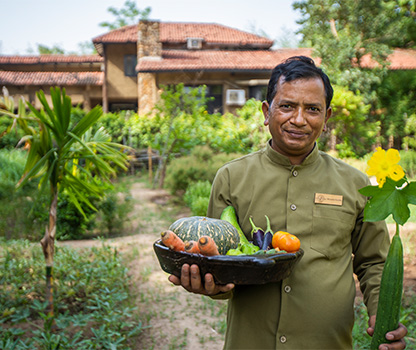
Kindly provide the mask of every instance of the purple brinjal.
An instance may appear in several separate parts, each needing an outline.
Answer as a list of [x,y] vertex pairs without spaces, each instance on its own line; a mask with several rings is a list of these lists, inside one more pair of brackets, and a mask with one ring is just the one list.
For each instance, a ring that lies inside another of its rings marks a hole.
[[251,231],[253,242],[253,244],[259,247],[260,248],[262,248],[263,244],[264,232],[261,228],[256,226],[253,221],[251,216],[249,219],[249,220],[252,226],[252,231]]
[[270,221],[267,215],[265,215],[267,222],[267,227],[265,232],[264,233],[264,237],[263,244],[261,247],[262,250],[267,250],[271,248],[272,248],[272,244],[273,232],[271,229]]

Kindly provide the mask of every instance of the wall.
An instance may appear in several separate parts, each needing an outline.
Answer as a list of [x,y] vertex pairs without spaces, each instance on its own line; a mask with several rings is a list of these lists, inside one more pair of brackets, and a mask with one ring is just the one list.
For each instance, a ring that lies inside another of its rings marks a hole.
[[106,78],[107,84],[107,94],[109,102],[134,100],[136,102],[138,97],[137,90],[137,77],[133,77],[125,76],[124,71],[124,55],[136,55],[136,44],[112,44],[106,46],[107,72]]

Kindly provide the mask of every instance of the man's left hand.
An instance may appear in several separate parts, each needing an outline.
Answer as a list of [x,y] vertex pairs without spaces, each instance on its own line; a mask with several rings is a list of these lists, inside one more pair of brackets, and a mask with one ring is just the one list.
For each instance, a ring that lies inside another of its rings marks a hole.
[[[382,344],[379,346],[379,350],[400,350],[406,348],[406,344],[404,338],[407,334],[407,328],[403,324],[399,323],[399,327],[395,330],[391,331],[386,334],[386,339],[393,342],[389,344]],[[376,320],[376,316],[370,316],[368,324],[369,324],[369,329],[368,327],[367,332],[371,337],[374,333],[374,329]]]

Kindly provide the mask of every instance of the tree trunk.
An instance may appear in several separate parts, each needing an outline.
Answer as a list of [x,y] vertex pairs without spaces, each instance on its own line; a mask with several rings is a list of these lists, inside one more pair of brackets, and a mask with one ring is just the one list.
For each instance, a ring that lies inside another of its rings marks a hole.
[[52,196],[52,201],[50,206],[49,215],[49,220],[48,225],[45,231],[45,235],[40,242],[42,246],[45,259],[46,267],[46,299],[48,303],[47,308],[48,315],[53,318],[54,314],[54,309],[53,286],[53,273],[54,251],[55,236],[56,232],[57,210],[58,192],[56,187],[51,186]]

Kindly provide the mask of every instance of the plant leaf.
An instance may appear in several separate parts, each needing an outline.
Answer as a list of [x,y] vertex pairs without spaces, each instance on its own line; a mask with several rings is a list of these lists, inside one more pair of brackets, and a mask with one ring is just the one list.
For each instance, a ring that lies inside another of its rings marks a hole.
[[406,189],[410,186],[408,185],[402,188],[399,186],[403,185],[404,181],[395,182],[389,178],[387,178],[385,183],[382,188],[375,186],[368,186],[359,190],[360,193],[368,197],[370,197],[364,211],[364,221],[371,221],[371,222],[384,220],[386,218],[391,214],[393,215],[393,219],[400,225],[404,225],[410,217],[410,211],[408,207],[409,200],[416,200],[416,189],[413,185],[410,189]]

